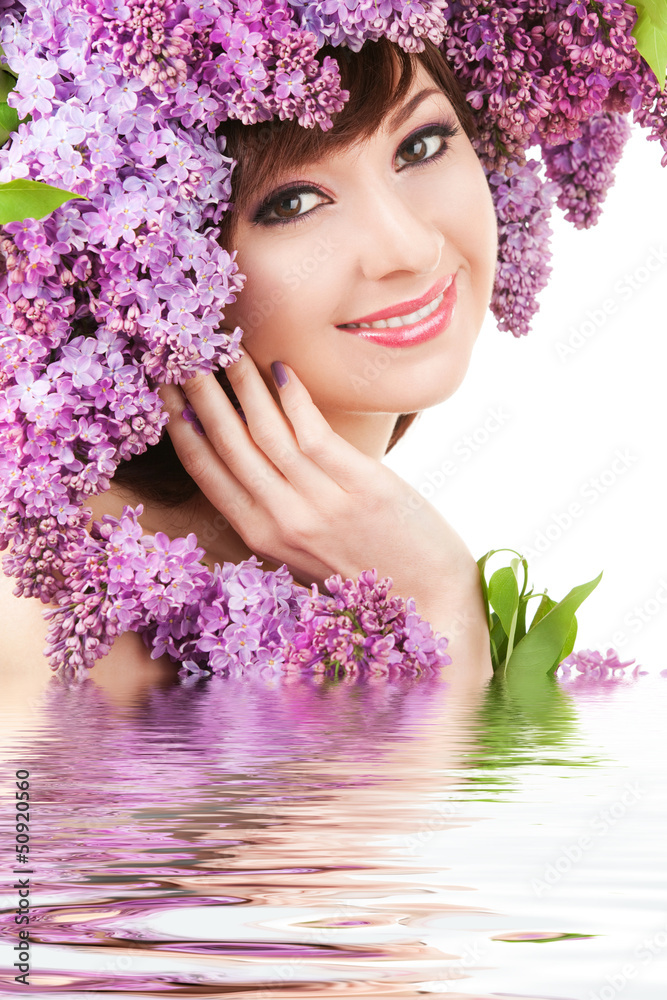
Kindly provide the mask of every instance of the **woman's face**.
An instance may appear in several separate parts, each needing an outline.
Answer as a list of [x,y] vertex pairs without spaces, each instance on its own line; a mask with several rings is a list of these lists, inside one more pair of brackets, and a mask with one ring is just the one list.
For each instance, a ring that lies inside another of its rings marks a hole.
[[277,359],[291,365],[324,415],[346,413],[393,413],[418,411],[448,398],[461,383],[491,296],[497,249],[496,219],[484,173],[470,142],[459,125],[451,104],[420,64],[405,99],[370,138],[275,178],[239,216],[234,241],[239,268],[247,277],[245,287],[225,313],[225,326],[239,325],[246,331],[243,343],[271,387],[270,364]]

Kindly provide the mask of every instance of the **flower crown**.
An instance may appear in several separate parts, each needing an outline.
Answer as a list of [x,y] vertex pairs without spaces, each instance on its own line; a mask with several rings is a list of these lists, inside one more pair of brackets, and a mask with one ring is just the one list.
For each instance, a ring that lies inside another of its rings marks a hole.
[[[195,541],[144,540],[132,510],[119,522],[109,518],[88,533],[87,497],[105,491],[119,462],[158,442],[166,421],[155,386],[236,361],[242,330],[223,331],[224,309],[244,284],[232,254],[218,244],[218,223],[230,204],[232,169],[218,126],[232,118],[247,123],[293,118],[305,127],[328,129],[346,101],[335,58],[316,58],[323,44],[357,49],[384,36],[410,53],[421,50],[426,38],[442,48],[474,112],[478,130],[477,151],[487,174],[499,221],[499,258],[492,308],[501,329],[525,335],[549,272],[549,216],[555,202],[579,229],[595,223],[629,130],[627,113],[667,150],[667,99],[654,72],[638,51],[634,35],[651,31],[651,4],[596,0],[380,0],[264,3],[257,0],[2,0],[0,23],[5,144],[0,151],[0,197],[23,188],[23,211],[1,215],[0,334],[0,547],[13,546],[4,563],[22,594],[60,603],[52,624],[53,664],[90,665],[123,629],[164,625],[165,607],[184,609],[180,637],[194,635],[197,625],[183,624],[194,605],[212,608],[224,592],[228,623],[232,599],[221,576],[204,580]],[[276,606],[285,607],[282,578],[272,592]],[[27,181],[62,189],[44,211],[52,192]],[[192,574],[179,577],[175,565],[193,564]],[[151,577],[150,595],[137,581]],[[266,593],[256,598],[266,611]]]

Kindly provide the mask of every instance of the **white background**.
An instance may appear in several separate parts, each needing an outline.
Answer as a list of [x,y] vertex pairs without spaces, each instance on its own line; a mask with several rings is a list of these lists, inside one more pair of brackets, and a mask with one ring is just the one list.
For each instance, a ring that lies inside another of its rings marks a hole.
[[[667,295],[667,169],[660,167],[661,146],[634,127],[598,224],[588,231],[577,231],[556,208],[552,223],[553,271],[528,337],[500,333],[490,312],[480,335],[466,380],[452,399],[423,413],[386,462],[432,501],[465,540],[476,559],[490,548],[512,547],[529,556],[530,580],[556,599],[604,570],[602,582],[580,609],[576,649],[615,646],[624,659],[637,658],[651,674],[667,667],[664,639],[667,616],[667,530],[665,526],[667,487],[665,382],[667,377],[665,302]],[[432,484],[449,461],[456,469],[438,489]],[[493,566],[505,565],[513,557],[505,552]],[[570,339],[583,345],[566,353]]]

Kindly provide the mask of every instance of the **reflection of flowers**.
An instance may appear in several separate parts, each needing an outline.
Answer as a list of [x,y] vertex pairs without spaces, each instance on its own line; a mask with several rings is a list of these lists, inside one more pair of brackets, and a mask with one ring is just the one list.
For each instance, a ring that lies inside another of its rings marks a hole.
[[[90,679],[75,685],[63,677],[53,677],[47,691],[43,724],[48,740],[37,734],[32,750],[25,749],[22,761],[31,773],[31,793],[40,804],[31,846],[39,860],[39,876],[50,880],[59,891],[96,875],[144,872],[140,879],[187,872],[197,845],[192,836],[193,816],[201,818],[201,801],[220,807],[225,800],[220,788],[227,782],[249,784],[248,802],[275,801],[276,785],[294,762],[311,762],[314,783],[323,787],[363,786],[369,780],[363,765],[391,753],[397,738],[409,738],[435,707],[434,697],[447,686],[435,676],[383,678],[342,677],[335,681],[315,674],[265,679],[256,674],[249,678],[198,677],[145,691],[140,703],[117,714],[105,693]],[[351,771],[331,774],[330,764],[338,755],[357,764]],[[212,848],[222,847],[220,821],[212,827]],[[10,820],[6,812],[0,822],[3,832]],[[141,859],[149,868],[136,868]]]

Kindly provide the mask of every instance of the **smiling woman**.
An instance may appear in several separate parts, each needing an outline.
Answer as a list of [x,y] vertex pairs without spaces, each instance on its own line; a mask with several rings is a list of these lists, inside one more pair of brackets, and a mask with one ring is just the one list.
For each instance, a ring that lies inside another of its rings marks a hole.
[[[466,3],[311,4],[231,0],[151,6],[48,0],[50,32],[45,34],[39,5],[5,4],[0,23],[10,104],[21,123],[0,151],[0,183],[18,176],[66,189],[76,196],[45,219],[22,218],[5,226],[1,243],[2,459],[0,545],[10,549],[3,564],[26,601],[6,598],[7,627],[33,622],[37,599],[50,606],[50,663],[78,673],[126,648],[128,633],[141,633],[156,658],[164,653],[191,671],[267,664],[271,670],[443,665],[451,653],[454,670],[489,676],[488,636],[477,565],[465,543],[434,508],[381,461],[418,412],[447,398],[460,386],[489,303],[501,329],[526,334],[549,270],[549,213],[555,201],[578,226],[595,222],[627,132],[627,111],[667,147],[664,96],[631,35],[636,12],[626,4],[479,5]],[[393,598],[370,571],[393,579]],[[325,583],[330,593],[311,596],[304,586]]]
[[[477,133],[471,111],[439,48],[426,40],[424,50],[411,56],[384,38],[355,52],[324,46],[320,55],[336,55],[349,99],[329,130],[305,129],[292,119],[247,125],[231,120],[221,128],[227,153],[234,158],[232,208],[220,221],[220,243],[238,250],[237,261],[247,277],[243,293],[225,311],[226,322],[242,326],[246,349],[261,329],[265,340],[272,330],[277,350],[261,367],[264,380],[271,384],[269,366],[274,357],[289,361],[289,342],[301,331],[301,364],[309,354],[320,371],[325,370],[323,345],[306,330],[318,317],[312,310],[324,292],[331,304],[332,317],[339,329],[350,326],[337,320],[352,315],[353,293],[360,299],[359,306],[393,303],[376,315],[387,326],[400,293],[388,290],[385,276],[371,289],[360,289],[358,276],[343,274],[343,266],[365,238],[375,268],[384,269],[380,249],[395,247],[398,253],[438,255],[444,237],[435,218],[447,210],[453,227],[452,203],[460,214],[463,193],[475,204],[465,204],[468,239],[477,239],[479,253],[495,251],[490,249],[495,218],[481,168],[468,142]],[[150,498],[176,504],[194,496],[196,486],[176,459],[166,434],[160,444],[119,467],[115,481],[134,485]],[[389,169],[384,177],[360,179],[354,191],[359,147],[374,135],[384,135],[386,149],[377,149]],[[423,226],[433,222],[432,231],[405,232],[405,205],[414,204],[417,196],[427,200]],[[348,367],[345,388],[355,390],[355,408],[363,404],[371,385]],[[333,218],[314,221],[317,210],[335,202],[325,185],[328,175],[330,184],[338,184],[343,201]],[[400,353],[383,351],[377,369],[377,351],[367,350],[367,361],[378,374],[388,361],[396,368]],[[409,411],[398,418],[388,446],[392,447],[417,415]],[[434,324],[398,338],[405,346],[430,337]],[[396,347],[395,337],[364,332],[363,337],[379,346]],[[365,206],[375,215],[369,229],[354,199],[361,189]],[[425,288],[426,278],[406,276],[412,264],[408,259],[402,283]],[[219,368],[215,375],[234,400],[226,369]],[[337,337],[330,345],[341,360],[347,338]],[[441,289],[426,289],[425,313]],[[443,310],[451,309],[456,286],[447,295]],[[429,167],[420,185],[414,167]],[[306,230],[297,234],[289,223],[307,223]],[[415,296],[398,308],[413,312]],[[248,267],[247,254],[254,249],[255,267]],[[445,155],[450,162],[433,171],[438,160]],[[307,167],[311,180],[295,182]],[[290,331],[275,327],[282,317]],[[416,411],[424,404],[420,401],[405,408]],[[409,369],[419,359],[409,354]],[[468,168],[464,191],[461,174]],[[472,229],[475,221],[485,232]],[[444,279],[454,284],[453,273]],[[288,309],[297,315],[288,320]]]
[[[251,126],[234,123],[226,127],[227,148],[237,161],[232,190],[234,205],[222,226],[221,241],[234,252],[247,281],[225,313],[227,324],[243,328],[244,358],[218,375],[227,397],[212,374],[191,379],[182,387],[206,434],[180,417],[184,398],[174,387],[160,389],[170,413],[169,440],[119,467],[110,494],[100,499],[96,515],[109,510],[109,502],[143,501],[145,530],[165,530],[175,522],[207,539],[206,528],[222,513],[226,529],[208,535],[207,554],[212,564],[258,555],[269,569],[285,563],[296,581],[320,584],[334,572],[353,579],[371,565],[394,580],[394,593],[417,600],[417,608],[439,631],[450,632],[450,648],[488,673],[488,637],[475,561],[459,537],[434,509],[379,461],[417,411],[448,398],[461,382],[491,296],[496,257],[496,223],[489,188],[467,133],[474,134],[470,115],[440,51],[428,42],[424,53],[411,57],[384,39],[343,60],[341,78],[351,97],[329,132],[307,131],[292,121]],[[371,364],[379,376],[360,392],[361,374]],[[453,639],[455,621],[470,624]],[[400,513],[418,507],[408,519]]]

